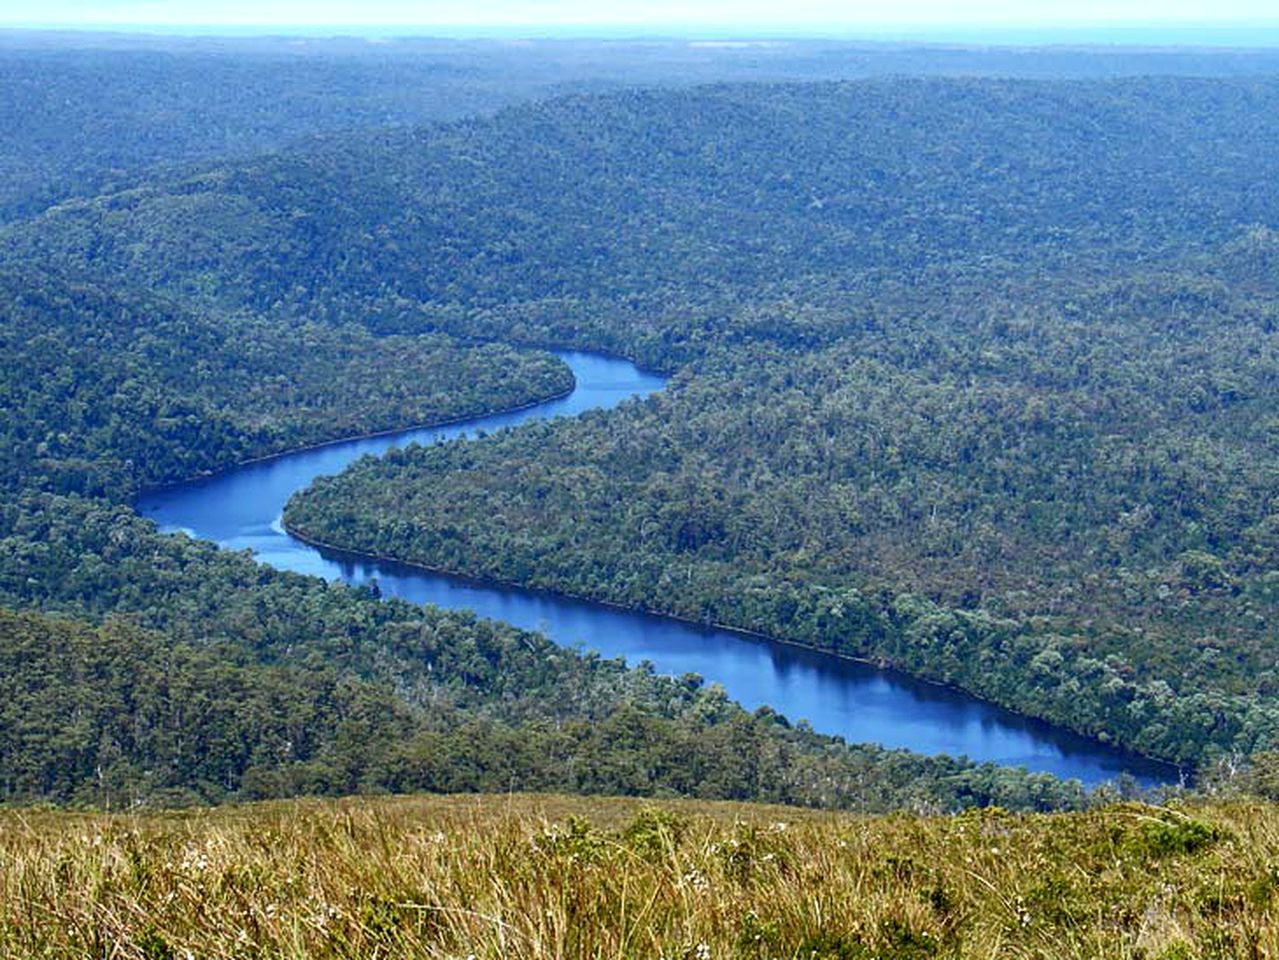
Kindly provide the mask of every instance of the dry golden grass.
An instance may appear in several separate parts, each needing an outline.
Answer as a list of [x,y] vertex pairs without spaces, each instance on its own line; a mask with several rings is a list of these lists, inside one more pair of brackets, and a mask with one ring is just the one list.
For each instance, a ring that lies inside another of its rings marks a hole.
[[1158,958],[1279,956],[1279,808],[1258,804],[1205,805],[1179,810],[1128,805],[1079,815],[1015,816],[995,811],[950,818],[844,816],[744,805],[515,796],[306,801],[187,812],[111,816],[24,810],[0,812],[0,956],[7,958],[411,958],[800,958],[1039,957]]

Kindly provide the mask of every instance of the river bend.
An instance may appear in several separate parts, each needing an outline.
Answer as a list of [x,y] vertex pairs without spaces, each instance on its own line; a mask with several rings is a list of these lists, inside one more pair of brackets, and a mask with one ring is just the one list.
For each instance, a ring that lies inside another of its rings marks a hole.
[[448,609],[472,609],[479,615],[544,633],[561,646],[589,649],[636,664],[648,659],[659,672],[676,675],[693,672],[722,685],[731,697],[750,709],[768,704],[794,721],[805,720],[818,732],[840,735],[850,742],[874,742],[927,754],[946,753],[1077,778],[1090,786],[1127,772],[1146,786],[1171,780],[1175,770],[1017,715],[960,692],[818,652],[735,633],[518,588],[491,585],[393,563],[374,562],[310,546],[286,534],[279,523],[284,505],[293,493],[310,485],[317,476],[337,473],[357,458],[411,443],[428,444],[593,409],[605,409],[661,389],[665,381],[621,359],[565,351],[558,355],[571,367],[578,386],[569,395],[520,410],[376,437],[345,441],[245,465],[219,475],[146,493],[137,509],[167,532],[183,531],[230,549],[252,549],[260,561],[281,569],[360,585],[375,577],[383,593]]

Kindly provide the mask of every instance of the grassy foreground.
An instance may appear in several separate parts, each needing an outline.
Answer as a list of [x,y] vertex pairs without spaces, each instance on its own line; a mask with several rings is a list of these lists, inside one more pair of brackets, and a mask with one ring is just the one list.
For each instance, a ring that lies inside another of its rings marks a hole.
[[110,816],[25,810],[0,811],[0,956],[101,958],[416,957],[499,958],[794,958],[1057,957],[1162,958],[1279,956],[1279,807],[1241,802],[1173,809],[1125,805],[1083,814],[1015,816],[995,810],[949,818],[847,816],[745,805],[511,796],[290,802],[189,812]]

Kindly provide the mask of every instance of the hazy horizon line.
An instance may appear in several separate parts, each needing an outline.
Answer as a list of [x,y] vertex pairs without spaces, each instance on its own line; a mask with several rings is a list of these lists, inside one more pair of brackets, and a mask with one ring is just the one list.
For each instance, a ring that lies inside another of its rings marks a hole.
[[899,40],[922,42],[1005,43],[1043,45],[1055,43],[1146,46],[1279,47],[1279,17],[1268,20],[1128,22],[1121,21],[1017,23],[816,23],[790,24],[761,22],[729,25],[709,22],[633,23],[420,23],[224,23],[68,21],[0,21],[0,31],[198,37],[337,39],[345,37],[394,40],[422,39],[623,40],[681,41],[705,39],[761,42],[776,41],[888,42]]

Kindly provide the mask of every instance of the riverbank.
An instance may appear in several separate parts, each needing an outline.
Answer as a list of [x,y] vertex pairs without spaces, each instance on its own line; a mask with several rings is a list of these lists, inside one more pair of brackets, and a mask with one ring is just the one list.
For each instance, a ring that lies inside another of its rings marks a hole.
[[[1057,729],[1051,722],[1041,717],[1019,713],[979,693],[942,681],[910,673],[886,661],[878,661],[823,649],[794,640],[719,622],[701,621],[656,609],[630,607],[614,601],[482,575],[364,551],[327,542],[310,536],[281,519],[280,527],[290,537],[313,548],[338,556],[378,564],[391,564],[435,576],[453,579],[479,585],[539,594],[553,600],[564,600],[636,616],[657,618],[701,630],[715,630],[763,643],[783,646],[867,668],[904,682],[928,685],[951,694],[973,699],[1015,717]],[[1166,768],[1165,783],[1171,785],[1185,782],[1187,773],[1169,760],[1114,746],[1070,729],[1071,734],[1090,741],[1100,748],[1110,749],[1152,766]]]
[[391,437],[414,432],[437,429],[490,417],[512,414],[531,409],[571,396],[577,388],[575,379],[572,385],[564,390],[543,396],[518,405],[456,416],[448,418],[369,432],[347,435],[324,441],[293,447],[273,453],[246,459],[220,470],[203,472],[180,480],[144,486],[138,489],[137,498],[147,494],[211,479],[244,467],[275,461],[305,453],[362,441]]
[[[943,754],[1015,766],[1095,785],[1129,772],[1148,787],[1178,780],[1173,770],[1011,712],[951,688],[878,669],[873,665],[743,631],[718,629],[703,623],[635,613],[625,607],[536,593],[507,585],[486,586],[420,570],[407,570],[404,577],[380,577],[383,593],[417,603],[472,611],[477,615],[543,633],[562,646],[586,645],[606,657],[623,657],[630,663],[650,662],[659,673],[676,676],[694,673],[722,686],[728,697],[751,709],[766,707],[851,743],[874,743],[927,755]],[[234,550],[252,550],[261,561],[281,569],[360,584],[372,573],[358,569],[360,559],[330,560],[309,544],[291,538],[279,524],[287,499],[322,475],[338,473],[361,455],[379,455],[411,438],[427,443],[454,438],[469,431],[498,429],[542,418],[607,408],[663,388],[664,381],[614,358],[568,352],[560,355],[571,366],[578,387],[570,396],[515,413],[460,423],[434,431],[333,445],[252,465],[206,480],[154,494],[140,502],[140,511],[168,531],[184,531]]]

